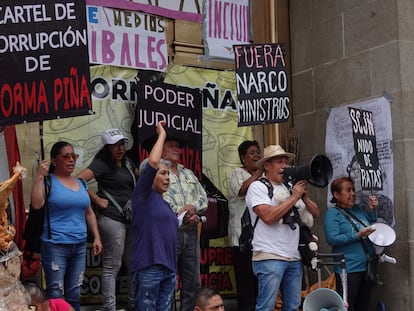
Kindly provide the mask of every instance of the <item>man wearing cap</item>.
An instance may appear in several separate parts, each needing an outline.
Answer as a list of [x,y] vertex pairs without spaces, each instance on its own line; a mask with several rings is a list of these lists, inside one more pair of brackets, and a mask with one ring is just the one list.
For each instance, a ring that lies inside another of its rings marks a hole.
[[206,192],[197,178],[191,170],[184,167],[180,162],[180,148],[184,144],[181,140],[167,133],[167,137],[163,149],[162,155],[163,159],[171,162],[170,171],[170,184],[168,190],[164,195],[164,199],[168,202],[177,215],[186,212],[182,226],[178,229],[177,255],[178,271],[182,285],[180,293],[180,311],[187,311],[193,310],[195,293],[200,286],[200,246],[198,236],[197,225],[201,222],[200,215],[207,209],[208,201]]
[[[138,176],[138,170],[133,161],[126,157],[126,144],[128,140],[118,128],[103,130],[102,137],[103,146],[98,152],[88,167],[81,171],[77,176],[89,181],[95,179],[98,184],[98,194],[88,190],[91,201],[94,203],[97,213],[98,225],[101,236],[103,246],[102,261],[102,284],[103,310],[110,311],[114,311],[117,309],[116,302],[116,284],[117,276],[123,262],[129,271],[132,233],[132,228],[129,220],[122,209],[130,198],[136,182],[136,176]],[[129,273],[128,274],[128,310],[134,310],[134,289],[132,285]]]
[[285,184],[283,172],[295,155],[287,152],[280,145],[270,145],[264,149],[264,157],[256,163],[259,169],[263,169],[265,176],[273,186],[273,198],[269,197],[267,185],[260,181],[256,181],[251,184],[246,195],[246,201],[253,224],[258,216],[260,218],[254,230],[252,262],[253,272],[258,278],[259,290],[256,305],[256,310],[273,310],[275,306],[278,290],[282,293],[283,311],[295,311],[299,309],[301,302],[302,274],[302,264],[300,254],[298,250],[299,238],[299,224],[293,230],[291,224],[283,223],[283,216],[290,211],[297,204],[303,204],[310,213],[315,217],[319,216],[319,210],[317,204],[308,197],[308,185],[306,180],[299,180],[290,191]]

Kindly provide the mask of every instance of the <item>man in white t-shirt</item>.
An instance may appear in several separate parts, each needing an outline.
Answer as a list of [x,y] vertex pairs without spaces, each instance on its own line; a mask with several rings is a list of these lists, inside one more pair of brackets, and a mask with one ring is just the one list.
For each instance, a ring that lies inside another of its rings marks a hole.
[[265,176],[271,183],[273,187],[273,197],[269,198],[267,185],[260,181],[256,181],[251,184],[246,195],[246,201],[253,224],[257,216],[260,218],[254,230],[254,235],[252,243],[253,249],[252,261],[253,271],[258,278],[259,290],[256,305],[256,310],[273,310],[275,306],[278,290],[282,293],[283,311],[295,311],[299,309],[301,302],[302,274],[302,266],[301,257],[298,249],[299,239],[299,224],[284,223],[283,216],[291,211],[295,205],[304,205],[313,217],[319,216],[319,209],[316,203],[308,197],[308,184],[306,180],[298,180],[290,190],[284,185],[284,171],[288,166],[290,161],[294,159],[295,155],[287,152],[280,145],[270,145],[264,149],[264,157],[257,162],[258,167],[264,169]]

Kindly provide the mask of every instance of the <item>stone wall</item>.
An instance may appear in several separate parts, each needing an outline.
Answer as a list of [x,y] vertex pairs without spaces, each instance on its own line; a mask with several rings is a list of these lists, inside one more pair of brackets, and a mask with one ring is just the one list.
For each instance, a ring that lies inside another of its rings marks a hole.
[[[323,152],[325,147],[326,122],[329,108],[377,97],[387,94],[392,100],[391,107],[393,128],[394,176],[394,203],[395,209],[397,240],[386,252],[392,256],[398,259],[397,265],[385,264],[381,266],[384,285],[376,289],[373,304],[380,300],[385,302],[388,310],[414,310],[414,302],[410,296],[414,273],[411,273],[413,248],[414,225],[413,205],[414,199],[414,165],[412,160],[414,152],[414,124],[411,120],[414,116],[414,41],[414,2],[407,0],[333,0],[291,0],[289,10],[290,22],[292,83],[292,103],[294,115],[294,125],[298,134],[300,150],[300,161],[304,163],[311,158],[313,154]],[[322,211],[321,217],[316,221],[316,230],[321,238],[321,249],[330,250],[323,236],[323,219],[326,208],[326,190],[314,190]]]

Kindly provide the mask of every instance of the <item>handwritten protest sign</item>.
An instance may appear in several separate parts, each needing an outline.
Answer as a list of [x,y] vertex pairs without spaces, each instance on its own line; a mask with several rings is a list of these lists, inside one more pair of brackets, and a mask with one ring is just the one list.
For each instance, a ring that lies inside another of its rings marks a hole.
[[89,89],[89,67],[86,22],[86,7],[84,1],[63,0],[55,1],[24,0],[20,1],[6,0],[1,2],[0,11],[0,22],[1,26],[0,43],[0,105],[0,125],[4,125],[59,118],[70,117],[87,114],[92,107]]
[[238,97],[238,111],[239,121],[238,126],[275,123],[287,121],[290,114],[289,108],[288,85],[288,80],[286,71],[285,52],[284,44],[280,43],[274,44],[234,45],[236,68],[236,78]]
[[164,18],[157,16],[135,11],[130,11],[100,6],[94,6],[88,5],[87,9],[90,63],[112,65],[116,66],[159,71],[166,71],[168,63],[168,57],[166,39],[166,22]]
[[377,151],[375,131],[374,128],[373,116],[372,112],[360,109],[349,107],[349,115],[351,119],[355,153],[356,157],[361,169],[361,185],[363,190],[382,190],[383,186],[381,170],[379,168],[379,163]]
[[205,13],[205,19],[203,23],[203,38],[206,45],[206,51],[209,56],[230,59],[234,59],[234,54],[233,45],[246,44],[251,43],[250,22],[250,11],[249,0],[211,0],[207,1],[204,1]]

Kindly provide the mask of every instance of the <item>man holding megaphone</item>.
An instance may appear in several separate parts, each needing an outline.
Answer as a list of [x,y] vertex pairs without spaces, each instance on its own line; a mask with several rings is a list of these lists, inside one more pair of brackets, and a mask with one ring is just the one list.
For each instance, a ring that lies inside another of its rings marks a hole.
[[[298,249],[299,239],[299,224],[294,225],[283,222],[283,216],[296,206],[301,205],[314,217],[319,216],[319,209],[316,203],[308,197],[308,181],[303,179],[296,181],[291,190],[284,184],[285,179],[284,172],[295,155],[287,152],[280,145],[270,145],[264,149],[264,157],[256,163],[258,168],[264,170],[267,183],[259,180],[255,181],[249,186],[246,198],[246,202],[253,224],[258,216],[259,220],[255,226],[252,244],[253,249],[252,262],[253,271],[258,279],[259,289],[256,304],[256,310],[273,310],[275,305],[278,291],[280,289],[283,302],[283,310],[293,311],[299,309],[301,302],[302,274],[302,265],[301,256]],[[268,189],[273,189],[272,193]]]

